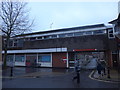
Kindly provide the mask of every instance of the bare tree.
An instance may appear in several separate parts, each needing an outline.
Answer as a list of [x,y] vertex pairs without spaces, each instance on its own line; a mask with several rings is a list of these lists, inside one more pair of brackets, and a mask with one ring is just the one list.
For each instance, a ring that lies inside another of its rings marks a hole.
[[31,28],[33,24],[33,20],[29,20],[28,17],[29,19],[29,15],[28,11],[29,12],[26,8],[27,3],[26,2],[22,2],[18,1],[20,2],[15,1],[17,2],[14,1],[14,2],[10,0],[6,0],[5,2],[5,0],[1,2],[0,5],[0,28],[6,37],[6,39],[4,45],[4,62],[3,66],[6,67],[7,52],[8,48],[8,44],[11,37],[18,34],[22,34],[27,31],[30,30],[31,30]]

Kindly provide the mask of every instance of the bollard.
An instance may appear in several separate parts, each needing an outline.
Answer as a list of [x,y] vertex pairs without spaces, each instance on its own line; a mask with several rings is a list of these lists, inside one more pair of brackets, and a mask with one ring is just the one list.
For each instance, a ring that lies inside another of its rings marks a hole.
[[107,78],[110,78],[110,67],[108,67],[108,73]]
[[11,71],[10,75],[12,78],[13,74],[13,67],[11,67]]
[[77,73],[77,83],[80,83],[80,79],[79,70]]

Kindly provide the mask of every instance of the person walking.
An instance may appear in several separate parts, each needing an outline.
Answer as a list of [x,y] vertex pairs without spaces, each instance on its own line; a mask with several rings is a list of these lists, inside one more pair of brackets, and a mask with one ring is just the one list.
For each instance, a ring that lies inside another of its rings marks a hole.
[[102,66],[100,62],[98,61],[97,65],[97,69],[99,76],[100,78],[101,76]]
[[80,84],[80,72],[79,74],[80,70],[79,62],[76,60],[75,65],[75,69],[76,75],[77,76],[73,77],[73,82],[76,78],[78,84],[79,82]]
[[105,60],[101,59],[100,62],[102,66],[102,76],[105,75],[106,75],[106,64]]

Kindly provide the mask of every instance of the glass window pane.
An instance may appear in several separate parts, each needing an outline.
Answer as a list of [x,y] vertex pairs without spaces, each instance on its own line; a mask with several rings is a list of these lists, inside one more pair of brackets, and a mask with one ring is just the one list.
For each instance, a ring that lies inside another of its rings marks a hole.
[[16,38],[14,41],[14,47],[16,47],[18,43],[18,40]]
[[86,35],[92,35],[92,32],[91,31],[87,31],[83,33]]
[[73,33],[69,33],[65,35],[67,35],[67,37],[69,37],[73,36]]
[[25,60],[25,56],[23,55],[15,55],[15,61],[18,62],[24,62]]
[[42,56],[42,62],[50,62],[50,56]]
[[38,56],[38,62],[41,62],[42,60],[42,56]]
[[23,39],[18,39],[18,45],[16,46],[22,47],[23,45],[23,41],[24,43]]
[[29,38],[25,38],[25,41],[29,41]]
[[113,30],[110,30],[109,33],[113,33]]
[[109,37],[114,37],[114,35],[113,34],[109,34]]
[[73,34],[76,36],[82,36],[83,34],[83,32],[77,32]]
[[13,40],[11,40],[10,39],[9,44],[10,47],[13,46]]
[[100,34],[104,33],[104,30],[97,30],[92,32],[94,33],[92,34]]
[[14,55],[7,55],[7,61],[12,62],[14,58]]
[[44,39],[50,39],[52,37],[48,36],[44,36]]
[[60,34],[59,37],[66,37],[66,34]]
[[42,39],[42,37],[37,37],[37,39]]
[[49,55],[39,55],[38,58],[38,62],[50,62],[51,60],[51,56]]
[[36,40],[36,37],[32,37],[32,38],[29,39],[31,40]]
[[52,35],[51,38],[57,38],[57,35]]
[[114,36],[113,29],[109,29],[108,34],[109,38],[114,38]]

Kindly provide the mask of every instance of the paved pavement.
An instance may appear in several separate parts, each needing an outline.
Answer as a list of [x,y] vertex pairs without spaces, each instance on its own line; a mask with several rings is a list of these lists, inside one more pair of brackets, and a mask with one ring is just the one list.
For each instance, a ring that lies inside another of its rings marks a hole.
[[2,78],[18,78],[27,77],[25,78],[29,77],[33,78],[34,77],[44,77],[57,76],[70,73],[71,72],[73,72],[73,69],[62,69],[56,68],[58,69],[54,68],[36,68],[22,67],[14,67],[13,70],[13,76],[11,76],[11,71],[10,73],[11,69],[11,68],[6,69],[8,70],[3,70],[2,75],[1,79]]
[[94,70],[91,75],[91,78],[97,80],[105,82],[118,83],[120,83],[120,73],[118,73],[118,71],[114,69],[111,69],[110,72],[110,78],[108,78],[108,75],[106,71],[106,75],[101,76],[103,75],[100,76],[97,71],[98,70]]
[[45,68],[20,68],[16,67],[15,69],[14,67],[14,71],[12,79],[9,75],[10,75],[9,69],[10,71],[10,67],[8,70],[4,71],[3,72],[3,77],[2,82],[3,80],[2,87],[5,88],[119,88],[119,84],[117,83],[100,82],[100,81],[92,79],[93,78],[87,76],[91,76],[94,75],[92,71],[93,70],[81,70],[80,73],[80,83],[78,84],[75,79],[75,81],[72,81],[72,79],[75,75],[75,72],[74,74],[73,69],[61,69]]

